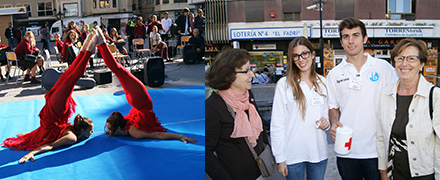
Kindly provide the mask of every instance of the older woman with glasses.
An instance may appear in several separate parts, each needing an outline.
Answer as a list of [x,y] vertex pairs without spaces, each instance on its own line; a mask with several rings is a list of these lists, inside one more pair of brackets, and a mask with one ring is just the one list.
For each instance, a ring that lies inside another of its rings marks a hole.
[[382,179],[440,179],[440,138],[439,136],[440,130],[440,90],[436,87],[432,93],[433,102],[433,115],[431,119],[429,109],[430,89],[434,86],[427,81],[421,73],[427,61],[427,47],[425,42],[421,40],[409,39],[402,39],[391,52],[391,60],[400,79],[395,85],[383,89],[380,98],[380,106],[379,121],[377,125],[377,145],[379,157],[379,167]]
[[261,117],[256,107],[255,101],[252,92],[250,91],[252,79],[254,75],[250,69],[249,54],[246,50],[232,49],[234,50],[226,50],[218,54],[206,75],[207,85],[219,91],[213,93],[205,102],[206,133],[205,170],[212,179],[256,179],[260,177],[260,170],[248,146],[246,141],[248,141],[258,155],[261,153],[268,142],[267,136],[263,129]]

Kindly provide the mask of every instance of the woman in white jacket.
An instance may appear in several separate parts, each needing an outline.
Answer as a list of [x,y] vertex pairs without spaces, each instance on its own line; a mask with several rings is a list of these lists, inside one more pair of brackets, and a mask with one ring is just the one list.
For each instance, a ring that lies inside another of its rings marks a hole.
[[399,77],[399,81],[394,85],[387,87],[383,89],[380,98],[380,111],[377,126],[377,146],[379,157],[379,167],[382,180],[393,179],[440,179],[440,139],[439,135],[440,131],[440,104],[440,89],[435,87],[432,93],[433,109],[432,120],[429,111],[429,98],[430,90],[433,86],[420,73],[427,62],[427,47],[425,41],[408,38],[401,40],[391,52],[391,61],[394,66]]
[[303,179],[305,168],[307,172],[307,179],[322,180],[324,177],[328,157],[327,148],[327,140],[325,131],[329,129],[327,101],[327,90],[324,77],[317,74],[315,70],[315,53],[309,40],[303,37],[297,37],[289,44],[287,68],[286,76],[280,79],[277,84],[273,103],[271,123],[271,138],[273,153],[276,159],[278,172],[289,180],[294,179]]

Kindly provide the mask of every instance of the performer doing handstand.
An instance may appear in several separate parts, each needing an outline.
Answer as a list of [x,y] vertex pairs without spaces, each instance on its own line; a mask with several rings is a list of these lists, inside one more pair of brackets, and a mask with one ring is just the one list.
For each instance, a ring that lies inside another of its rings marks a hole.
[[73,144],[80,140],[87,139],[93,131],[93,124],[92,120],[79,114],[75,117],[73,126],[67,121],[75,111],[76,104],[71,95],[76,83],[84,73],[89,59],[94,52],[96,45],[96,35],[91,34],[87,38],[83,47],[73,63],[62,75],[50,91],[45,94],[46,103],[40,112],[40,127],[31,132],[17,134],[18,137],[8,138],[3,142],[4,146],[13,150],[33,150],[19,160],[19,163],[23,163],[29,160],[34,160],[34,155],[52,150],[64,146],[72,145]]
[[162,127],[155,114],[152,110],[153,106],[152,101],[144,85],[126,69],[116,61],[105,42],[105,38],[100,29],[98,27],[97,34],[97,39],[98,49],[103,57],[104,61],[107,66],[117,77],[125,92],[128,103],[133,106],[129,113],[125,117],[119,112],[113,112],[107,120],[106,127],[109,129],[105,132],[111,136],[120,135],[129,135],[136,139],[152,138],[153,139],[178,139],[184,142],[196,142],[197,140],[178,134],[168,133],[166,129]]

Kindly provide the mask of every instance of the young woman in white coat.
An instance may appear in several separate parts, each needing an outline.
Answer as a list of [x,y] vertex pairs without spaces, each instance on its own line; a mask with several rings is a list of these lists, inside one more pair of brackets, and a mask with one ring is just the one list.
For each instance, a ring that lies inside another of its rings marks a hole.
[[315,70],[315,54],[311,42],[307,39],[303,37],[296,37],[289,45],[286,75],[278,81],[273,102],[271,125],[271,138],[273,153],[277,163],[277,168],[280,174],[284,176],[289,180],[304,179],[304,174],[306,169],[308,180],[323,180],[328,159],[327,146],[327,138],[325,133],[329,128],[327,101],[327,90],[324,77],[317,74]]

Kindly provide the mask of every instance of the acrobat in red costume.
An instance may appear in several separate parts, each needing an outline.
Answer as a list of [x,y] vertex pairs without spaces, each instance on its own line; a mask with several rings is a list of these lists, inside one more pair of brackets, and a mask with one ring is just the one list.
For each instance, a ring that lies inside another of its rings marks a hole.
[[128,103],[133,106],[129,113],[124,117],[118,112],[114,112],[109,118],[106,125],[108,129],[106,133],[112,135],[129,135],[137,139],[147,138],[162,139],[178,139],[186,143],[187,141],[192,142],[196,142],[195,139],[186,137],[182,135],[172,133],[168,133],[166,129],[162,127],[158,119],[153,111],[153,103],[144,85],[124,67],[118,63],[116,61],[106,43],[101,43],[104,36],[98,29],[98,48],[107,66],[117,77],[125,92]]
[[[83,48],[71,66],[64,72],[56,83],[49,92],[45,94],[46,103],[39,114],[40,120],[40,127],[31,132],[17,135],[17,137],[9,138],[3,141],[4,146],[13,150],[35,150],[30,153],[31,156],[23,162],[29,159],[33,160],[33,155],[51,150],[58,147],[75,143],[79,139],[88,138],[93,131],[93,122],[88,118],[82,117],[78,114],[75,118],[73,127],[68,121],[68,120],[75,111],[76,102],[71,97],[75,84],[84,73],[89,59],[92,54],[88,48]],[[96,38],[84,45],[85,47],[94,46],[89,48],[94,49]],[[88,38],[89,42],[93,37],[92,36]],[[21,159],[19,163],[23,163]]]

